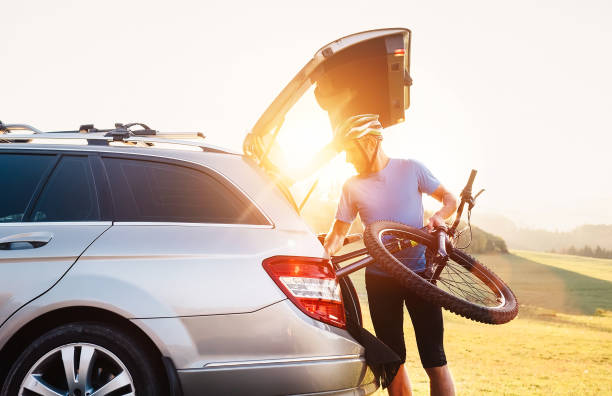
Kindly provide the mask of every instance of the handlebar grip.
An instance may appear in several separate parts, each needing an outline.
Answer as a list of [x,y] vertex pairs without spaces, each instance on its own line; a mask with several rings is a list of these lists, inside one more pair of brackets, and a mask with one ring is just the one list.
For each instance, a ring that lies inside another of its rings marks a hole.
[[477,170],[473,169],[471,172],[468,182],[466,186],[466,188],[471,190],[475,177],[477,173]]
[[462,202],[464,200],[469,200],[471,197],[472,186],[477,172],[474,168],[471,172],[469,179],[461,194],[462,198]]

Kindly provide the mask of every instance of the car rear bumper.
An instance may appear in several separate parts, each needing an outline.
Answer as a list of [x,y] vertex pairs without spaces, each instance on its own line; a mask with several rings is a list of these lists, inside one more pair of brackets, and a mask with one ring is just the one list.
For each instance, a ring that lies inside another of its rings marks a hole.
[[292,359],[266,360],[242,362],[225,362],[221,364],[212,364],[199,369],[178,370],[178,374],[185,396],[208,394],[239,395],[346,395],[366,395],[375,391],[377,387],[374,376],[367,366],[363,357],[358,355],[347,355]]
[[171,358],[178,370],[200,369],[238,362],[297,360],[314,357],[343,356],[364,356],[365,350],[346,330],[337,328],[315,320],[307,316],[288,300],[284,300],[251,313],[170,318],[134,319],[132,321],[145,331],[158,346],[163,355]]
[[154,340],[162,354],[172,360],[185,395],[220,394],[259,394],[263,395],[314,394],[325,392],[336,392],[331,394],[363,395],[371,393],[376,386],[374,376],[365,363],[365,349],[345,330],[315,320],[307,316],[288,300],[283,300],[251,313],[170,318],[132,319]]

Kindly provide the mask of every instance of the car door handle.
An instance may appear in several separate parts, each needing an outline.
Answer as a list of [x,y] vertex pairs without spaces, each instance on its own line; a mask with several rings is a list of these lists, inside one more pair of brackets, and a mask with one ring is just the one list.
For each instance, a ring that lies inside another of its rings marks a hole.
[[53,234],[49,232],[31,232],[29,233],[23,233],[11,235],[1,238],[0,239],[0,250],[14,250],[38,248],[43,246],[49,243],[53,237]]

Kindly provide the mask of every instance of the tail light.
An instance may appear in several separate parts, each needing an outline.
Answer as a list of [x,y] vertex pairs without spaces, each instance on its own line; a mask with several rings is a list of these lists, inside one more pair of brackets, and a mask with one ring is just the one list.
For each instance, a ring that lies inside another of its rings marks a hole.
[[318,258],[287,256],[274,256],[263,261],[263,267],[279,287],[296,306],[307,315],[315,319],[340,328],[345,328],[346,324],[344,308],[341,295],[341,290],[333,269],[328,260]]

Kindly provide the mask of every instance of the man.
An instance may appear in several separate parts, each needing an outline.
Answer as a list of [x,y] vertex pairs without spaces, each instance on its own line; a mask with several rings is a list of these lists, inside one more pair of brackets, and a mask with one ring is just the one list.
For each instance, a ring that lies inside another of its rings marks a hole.
[[[431,230],[435,227],[444,225],[444,220],[453,214],[457,207],[455,197],[445,189],[426,167],[417,161],[391,158],[386,155],[380,146],[382,139],[382,128],[377,115],[363,115],[350,118],[335,131],[334,142],[337,148],[346,150],[346,160],[354,166],[358,174],[345,182],[334,222],[324,244],[327,253],[332,256],[340,249],[351,224],[359,213],[363,223],[367,225],[377,220],[392,220],[419,228],[423,226],[422,193],[426,193],[443,203],[442,208],[430,217],[427,227]],[[411,395],[411,385],[404,365],[406,354],[403,332],[403,305],[406,305],[412,321],[422,364],[430,379],[430,394],[435,395],[454,395],[454,383],[446,361],[443,345],[443,322],[441,308],[411,294],[410,290],[403,287],[381,268],[373,264],[366,269],[366,282],[370,311],[376,335],[400,356],[402,364],[384,368],[383,387],[387,386],[390,396]],[[398,252],[396,256],[405,265],[417,273],[425,269],[424,247],[418,246]]]

